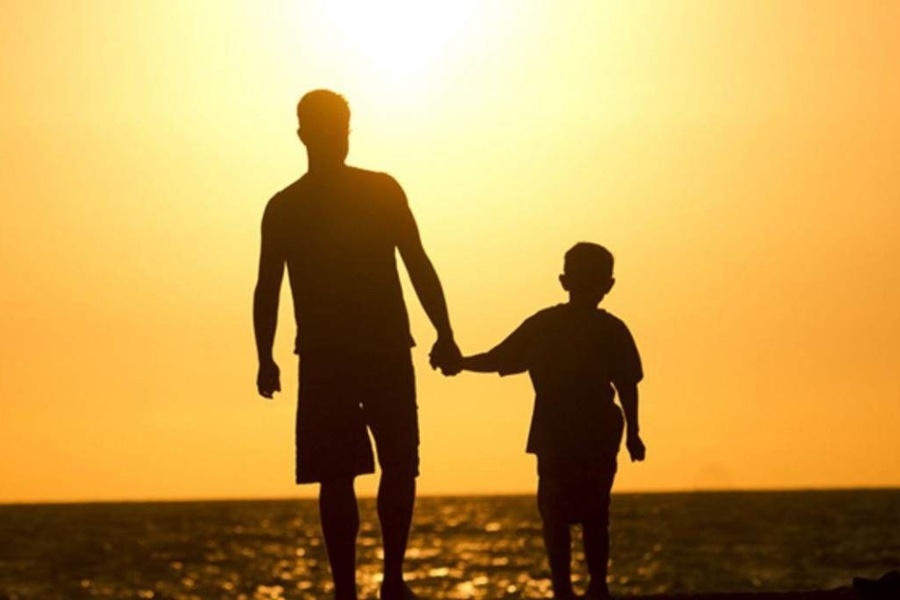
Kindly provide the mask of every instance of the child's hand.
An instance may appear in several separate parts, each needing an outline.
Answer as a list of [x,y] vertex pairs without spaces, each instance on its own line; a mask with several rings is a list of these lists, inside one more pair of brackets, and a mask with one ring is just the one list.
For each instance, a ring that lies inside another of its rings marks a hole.
[[643,461],[645,458],[646,448],[638,433],[629,433],[626,440],[626,445],[632,462]]

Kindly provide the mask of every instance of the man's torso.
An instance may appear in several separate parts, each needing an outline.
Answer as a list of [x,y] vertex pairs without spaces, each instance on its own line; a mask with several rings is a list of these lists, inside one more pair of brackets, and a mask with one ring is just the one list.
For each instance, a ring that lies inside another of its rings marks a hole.
[[327,180],[315,179],[308,174],[275,196],[270,202],[264,222],[277,244],[287,265],[298,329],[297,349],[300,353],[347,349],[376,352],[410,348],[412,341],[396,264],[395,251],[402,228],[411,217],[402,190],[393,179],[384,174],[347,167],[338,176]]

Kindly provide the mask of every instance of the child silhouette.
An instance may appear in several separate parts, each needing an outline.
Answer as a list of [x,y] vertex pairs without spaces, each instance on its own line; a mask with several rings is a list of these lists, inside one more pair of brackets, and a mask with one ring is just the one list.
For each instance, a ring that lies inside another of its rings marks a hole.
[[[643,376],[640,358],[633,339],[625,323],[597,306],[614,285],[612,253],[598,244],[581,242],[565,254],[564,273],[558,278],[570,297],[568,303],[541,310],[521,324],[513,333],[489,352],[462,358],[454,371],[497,372],[501,375],[529,372],[536,395],[526,452],[536,454],[539,480],[537,496],[555,599],[575,598],[571,581],[571,546],[570,525],[580,524],[590,580],[585,598],[604,600],[610,598],[606,582],[609,553],[609,510],[611,489],[617,466],[616,457],[627,421],[626,445],[632,461],[644,460],[645,448],[639,434],[637,384]],[[614,400],[617,391],[625,419]]]

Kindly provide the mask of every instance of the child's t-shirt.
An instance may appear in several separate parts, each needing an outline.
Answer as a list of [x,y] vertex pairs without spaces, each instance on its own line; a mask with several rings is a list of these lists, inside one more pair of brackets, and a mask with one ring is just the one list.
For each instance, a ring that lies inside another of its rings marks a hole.
[[587,461],[607,459],[610,451],[609,437],[620,433],[613,385],[637,384],[643,377],[640,357],[631,333],[621,320],[601,309],[584,310],[565,303],[543,310],[524,321],[515,331],[489,353],[498,365],[500,374],[507,375],[528,371],[535,390],[535,402],[526,451],[546,457]]

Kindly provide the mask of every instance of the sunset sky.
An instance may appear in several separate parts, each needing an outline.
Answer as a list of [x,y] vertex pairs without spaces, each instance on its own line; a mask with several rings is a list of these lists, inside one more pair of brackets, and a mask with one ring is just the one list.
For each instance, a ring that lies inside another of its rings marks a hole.
[[[536,310],[565,300],[557,281],[564,251],[578,240],[600,241],[616,255],[616,286],[603,305],[629,324],[641,350],[647,378],[639,387],[647,462],[634,465],[621,453],[617,491],[900,486],[900,2],[672,2],[530,1],[234,2],[0,1],[0,502],[135,499],[289,497],[315,494],[317,487],[293,485],[293,434],[297,384],[289,290],[284,291],[276,351],[285,390],[271,402],[258,397],[251,313],[262,211],[268,198],[305,172],[305,153],[296,136],[295,103],[304,92],[325,86],[345,94],[353,111],[349,164],[393,174],[405,188],[428,252],[443,281],[458,342],[467,354],[488,349]],[[529,493],[535,488],[534,459],[523,452],[533,396],[528,378],[465,374],[446,380],[426,366],[434,332],[404,279],[414,336],[420,412],[423,494]],[[369,475],[356,488],[369,495],[377,480]]]

